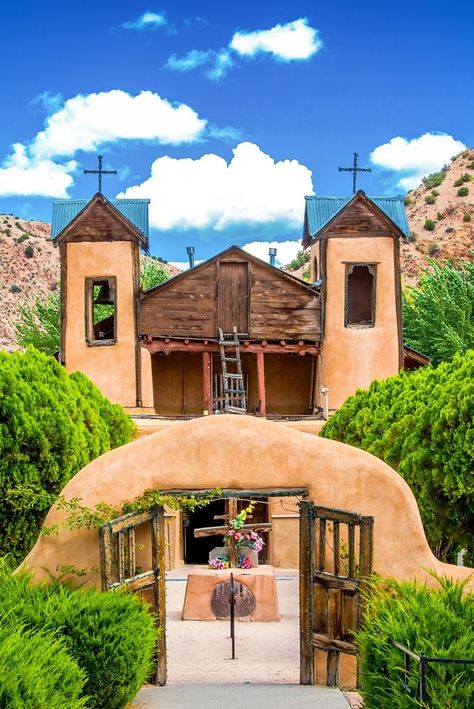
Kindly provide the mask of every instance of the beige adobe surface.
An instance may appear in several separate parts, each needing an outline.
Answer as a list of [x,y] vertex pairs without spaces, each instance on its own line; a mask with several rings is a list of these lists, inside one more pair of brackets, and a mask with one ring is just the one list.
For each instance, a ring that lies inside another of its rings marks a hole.
[[[434,581],[425,569],[431,569],[454,578],[467,578],[473,570],[442,563],[435,558],[427,544],[415,498],[407,485],[397,473],[380,460],[361,450],[251,417],[225,415],[202,418],[178,424],[114,450],[94,460],[74,477],[62,492],[66,498],[79,497],[89,508],[102,501],[116,506],[125,499],[134,499],[146,489],[199,488],[229,487],[234,488],[308,487],[311,499],[322,505],[355,511],[375,516],[375,548],[374,569],[378,574]],[[57,535],[41,536],[25,561],[37,578],[44,578],[59,565],[72,564],[79,568],[96,569],[100,566],[97,530],[63,530]],[[65,512],[53,506],[45,521],[46,525],[64,522]],[[99,573],[90,575],[90,580],[99,585]]]

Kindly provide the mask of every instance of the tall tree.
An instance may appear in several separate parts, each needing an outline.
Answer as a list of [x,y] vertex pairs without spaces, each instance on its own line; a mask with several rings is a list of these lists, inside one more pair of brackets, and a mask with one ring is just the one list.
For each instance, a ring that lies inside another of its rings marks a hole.
[[422,273],[418,286],[407,288],[404,293],[403,300],[404,340],[407,344],[431,357],[434,365],[451,360],[456,353],[463,353],[474,346],[474,262],[461,263],[457,266],[450,263],[441,265],[432,260],[430,267]]

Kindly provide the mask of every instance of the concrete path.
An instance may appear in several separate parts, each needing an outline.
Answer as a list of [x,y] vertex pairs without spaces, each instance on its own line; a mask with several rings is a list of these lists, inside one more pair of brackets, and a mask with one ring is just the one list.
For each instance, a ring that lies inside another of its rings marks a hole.
[[173,709],[178,708],[193,709],[240,709],[244,706],[254,709],[348,709],[348,704],[339,690],[335,689],[296,685],[258,684],[190,684],[188,685],[170,685],[163,687],[146,686],[140,692],[133,703],[133,709]]

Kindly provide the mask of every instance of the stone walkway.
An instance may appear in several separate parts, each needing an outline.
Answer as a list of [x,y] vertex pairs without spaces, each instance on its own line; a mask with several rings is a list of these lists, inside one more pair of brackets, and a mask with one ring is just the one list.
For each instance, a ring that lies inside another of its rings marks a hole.
[[340,690],[296,685],[258,684],[193,684],[191,685],[171,685],[161,688],[147,686],[142,689],[136,699],[132,709],[173,709],[177,708],[192,709],[240,709],[244,706],[256,709],[348,709],[348,705]]

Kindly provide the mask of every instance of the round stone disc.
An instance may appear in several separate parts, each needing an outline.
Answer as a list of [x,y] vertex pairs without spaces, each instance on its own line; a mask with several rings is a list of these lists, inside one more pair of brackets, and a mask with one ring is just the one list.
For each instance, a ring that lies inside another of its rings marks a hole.
[[[231,587],[230,581],[226,581],[216,585],[213,590],[211,598],[211,608],[213,613],[217,619],[226,619],[230,617],[230,609]],[[240,618],[250,616],[255,609],[256,603],[255,597],[251,590],[243,583],[234,581],[235,607],[235,617]]]

